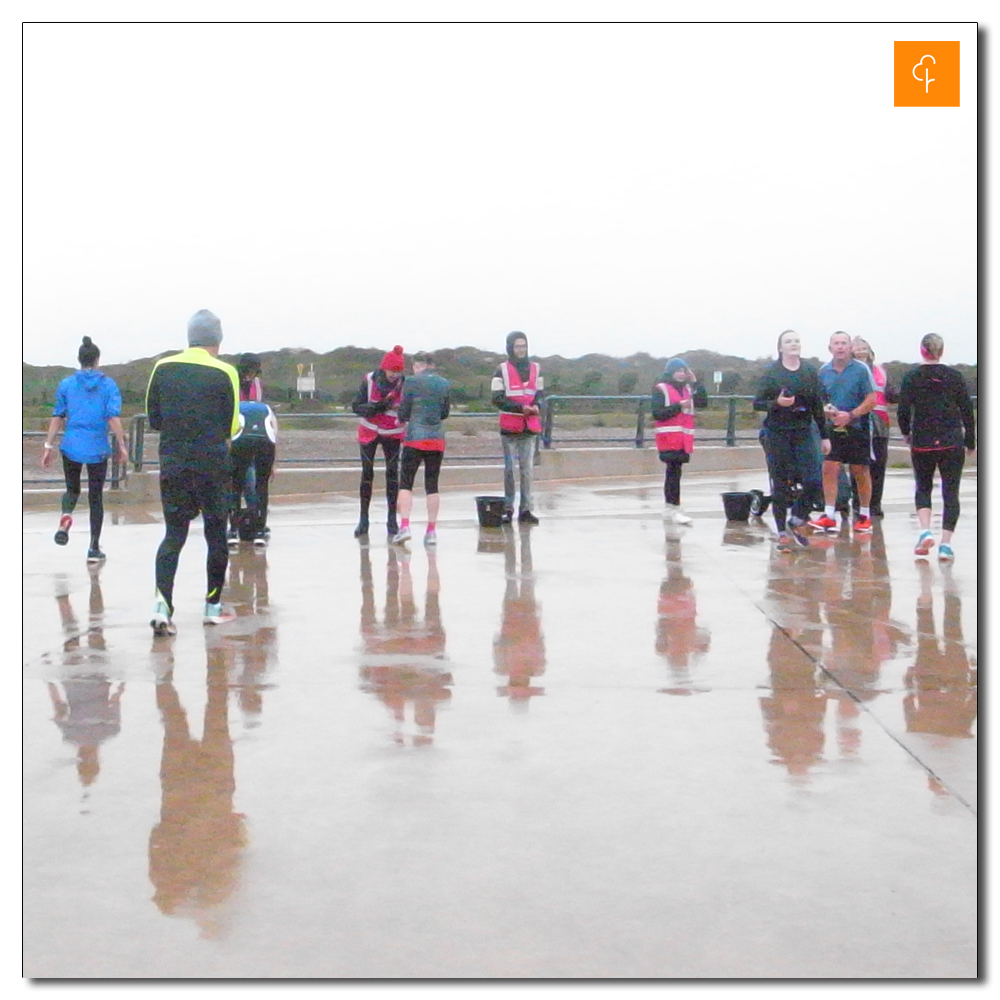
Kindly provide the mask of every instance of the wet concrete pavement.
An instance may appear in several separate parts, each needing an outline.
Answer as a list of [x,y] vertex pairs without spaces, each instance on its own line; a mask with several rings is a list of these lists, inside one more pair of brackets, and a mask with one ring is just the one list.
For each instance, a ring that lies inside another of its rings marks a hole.
[[693,527],[664,527],[659,483],[651,479],[544,485],[537,528],[479,529],[471,490],[445,494],[436,554],[416,540],[398,554],[376,529],[366,547],[353,539],[354,499],[275,503],[270,549],[233,557],[226,596],[240,618],[216,629],[200,624],[205,544],[194,527],[176,579],[177,638],[154,641],[148,628],[153,556],[162,534],[156,507],[117,509],[105,531],[106,566],[89,572],[80,528],[66,549],[52,544],[56,514],[31,511],[24,516],[25,974],[32,977],[288,978],[974,977],[976,973],[976,476],[964,479],[954,567],[914,562],[911,474],[889,472],[885,519],[868,540],[836,535],[798,554],[775,553],[768,524],[726,525],[718,493],[761,485],[761,473],[688,476],[683,488]]

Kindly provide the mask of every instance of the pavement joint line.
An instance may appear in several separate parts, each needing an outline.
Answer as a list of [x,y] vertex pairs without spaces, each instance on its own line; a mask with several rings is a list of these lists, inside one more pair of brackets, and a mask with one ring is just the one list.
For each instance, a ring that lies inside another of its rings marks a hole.
[[879,717],[848,687],[821,661],[815,657],[747,593],[742,588],[737,587],[753,606],[776,628],[811,662],[851,698],[854,702],[883,732],[886,736],[909,756],[929,775],[937,781],[969,811],[974,817],[978,815],[977,811],[960,793],[955,790],[910,748],[893,734],[883,723]]

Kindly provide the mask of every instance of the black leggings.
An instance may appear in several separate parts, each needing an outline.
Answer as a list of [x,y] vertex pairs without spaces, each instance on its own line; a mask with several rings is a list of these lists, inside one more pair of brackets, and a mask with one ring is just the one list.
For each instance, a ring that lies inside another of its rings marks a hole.
[[946,531],[954,531],[960,512],[959,489],[965,458],[965,448],[959,447],[932,451],[912,451],[911,456],[916,485],[915,494],[915,505],[917,509],[932,507],[931,496],[935,469],[940,470],[943,505],[942,528]]
[[428,496],[439,493],[438,483],[439,475],[444,453],[440,451],[431,451],[404,446],[402,450],[401,473],[401,481],[400,488],[412,491],[417,471],[422,461],[425,467],[425,491]]
[[[269,493],[269,483],[275,459],[275,444],[269,440],[248,438],[233,443],[230,454],[233,474],[233,501],[231,524],[234,530],[239,530],[241,519],[245,529],[255,535],[263,531],[267,521]],[[247,473],[252,466],[255,474],[255,484],[253,493],[247,490]],[[246,498],[247,509],[242,519],[240,513],[241,496]]]
[[[167,519],[165,536],[157,551],[155,563],[156,587],[167,603],[172,615],[173,611],[172,591],[180,554],[187,539],[190,521],[181,517]],[[207,573],[207,603],[219,603],[228,565],[228,554],[226,538],[226,516],[203,514],[204,532],[208,550],[206,567]]]
[[683,469],[683,463],[679,462],[668,462],[665,462],[664,495],[666,504],[674,506],[680,505],[680,486]]
[[[86,464],[88,477],[88,499],[90,511],[90,529],[92,545],[96,547],[102,530],[104,514],[103,499],[103,489],[108,467],[108,458],[99,462]],[[81,493],[81,478],[83,463],[75,462],[62,453],[62,457],[66,489],[61,501],[61,510],[63,514],[73,514]]]
[[386,467],[386,494],[388,510],[392,514],[396,508],[399,485],[399,457],[401,441],[398,436],[380,435],[368,443],[359,444],[361,463],[360,502],[362,515],[367,516],[373,492],[374,470],[378,447],[381,445]]

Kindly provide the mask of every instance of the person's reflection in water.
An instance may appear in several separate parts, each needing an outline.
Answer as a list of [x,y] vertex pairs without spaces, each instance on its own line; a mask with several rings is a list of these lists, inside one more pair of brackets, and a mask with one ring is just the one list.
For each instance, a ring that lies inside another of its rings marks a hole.
[[268,588],[266,550],[254,549],[230,554],[227,593],[242,622],[252,621],[255,627],[249,632],[229,633],[234,641],[236,663],[234,672],[229,679],[230,686],[236,690],[238,703],[247,729],[259,727],[263,704],[263,692],[274,686],[268,681],[269,671],[276,664],[277,630],[271,622]]
[[[429,746],[433,743],[438,705],[450,701],[453,680],[445,658],[446,635],[442,625],[439,600],[440,584],[435,552],[428,549],[424,619],[418,620],[408,553],[392,548],[387,549],[386,596],[383,624],[378,623],[369,547],[360,547],[362,600],[360,628],[363,644],[360,674],[362,690],[374,694],[388,709],[394,721],[393,740],[396,745]],[[407,706],[412,703],[413,731],[407,734]]]
[[839,683],[828,685],[829,695],[837,701],[837,740],[841,758],[855,758],[860,750],[861,734],[859,723],[861,703],[871,701],[884,692],[879,687],[882,663],[894,655],[898,645],[907,635],[890,620],[891,584],[881,524],[876,523],[872,536],[856,536],[849,541],[841,541],[828,552],[826,598],[826,615],[829,626],[829,647],[822,661]]
[[[943,628],[940,637],[935,627],[932,586],[932,572],[929,564],[917,562],[921,586],[916,606],[917,640],[915,661],[905,676],[904,714],[908,731],[948,739],[971,739],[977,716],[977,667],[970,661],[964,641],[961,619],[962,608],[960,595],[950,575],[950,567],[943,568],[944,588]],[[937,794],[948,794],[940,782],[931,775],[928,786]]]
[[[545,644],[540,621],[540,610],[535,597],[535,585],[531,549],[531,531],[524,527],[512,526],[504,530],[505,589],[502,607],[500,629],[494,640],[494,672],[507,678],[507,683],[497,687],[498,695],[509,698],[510,707],[515,710],[527,710],[530,698],[544,694],[544,687],[533,684],[532,679],[544,673],[546,664]],[[518,567],[518,546],[520,550],[520,571]]]
[[810,771],[824,761],[824,725],[827,697],[818,663],[823,647],[823,630],[820,614],[819,590],[824,584],[823,571],[824,554],[820,551],[797,554],[792,560],[775,550],[770,558],[766,600],[774,619],[767,655],[771,691],[759,701],[772,762],[785,767],[791,780],[798,785],[809,781]]
[[172,681],[172,672],[165,672],[156,686],[156,699],[164,729],[160,775],[162,795],[160,820],[151,832],[149,843],[149,874],[154,887],[153,901],[164,914],[192,917],[207,939],[223,936],[225,913],[221,908],[236,888],[245,841],[244,816],[234,810],[235,777],[233,745],[229,734],[227,677],[234,660],[233,639],[214,631],[206,632],[207,694],[201,740],[192,737],[186,714]]
[[666,574],[661,582],[657,606],[656,652],[666,660],[670,673],[670,686],[660,689],[661,693],[676,695],[689,695],[710,690],[695,685],[691,676],[691,667],[710,648],[710,632],[705,628],[697,626],[697,602],[692,580],[683,572],[680,538],[668,528],[666,538]]
[[59,678],[46,683],[54,711],[53,719],[66,743],[76,747],[78,778],[86,790],[96,781],[100,770],[99,749],[101,744],[117,735],[121,726],[121,698],[125,688],[124,682],[115,683],[108,675],[109,666],[103,629],[104,604],[99,579],[100,565],[90,566],[89,620],[86,630],[81,629],[73,610],[64,580],[59,581],[56,599],[64,635],[62,669]]

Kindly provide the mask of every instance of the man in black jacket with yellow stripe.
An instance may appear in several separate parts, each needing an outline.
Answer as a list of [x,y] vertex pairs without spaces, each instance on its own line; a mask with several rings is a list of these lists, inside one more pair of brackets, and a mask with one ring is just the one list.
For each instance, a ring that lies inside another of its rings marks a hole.
[[156,555],[156,599],[150,623],[156,636],[173,635],[173,585],[180,553],[186,541],[190,522],[201,512],[208,551],[204,624],[221,624],[235,615],[222,607],[221,594],[228,563],[226,527],[230,504],[231,476],[228,442],[239,429],[239,383],[237,369],[217,358],[223,333],[219,319],[207,310],[200,310],[188,321],[188,350],[160,359],[154,367],[147,390],[146,409],[150,426],[159,432],[160,487],[166,532]]

